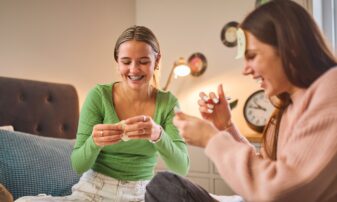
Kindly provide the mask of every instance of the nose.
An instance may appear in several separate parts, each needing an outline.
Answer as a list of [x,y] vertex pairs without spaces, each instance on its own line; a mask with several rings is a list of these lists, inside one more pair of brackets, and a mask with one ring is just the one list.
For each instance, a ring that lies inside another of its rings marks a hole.
[[131,72],[138,72],[140,68],[140,65],[136,62],[132,62],[129,69],[130,69]]
[[242,73],[242,74],[246,76],[247,75],[253,74],[253,70],[249,65],[246,60],[244,63],[244,67]]

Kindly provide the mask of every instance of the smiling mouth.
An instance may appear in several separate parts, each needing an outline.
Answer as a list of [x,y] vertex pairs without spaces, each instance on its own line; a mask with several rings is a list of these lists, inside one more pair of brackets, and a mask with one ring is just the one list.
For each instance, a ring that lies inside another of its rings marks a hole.
[[141,75],[143,76],[128,76],[129,79],[133,81],[137,81],[141,80],[146,76]]
[[254,81],[256,81],[260,86],[264,80],[262,77],[258,77],[254,79],[256,80]]

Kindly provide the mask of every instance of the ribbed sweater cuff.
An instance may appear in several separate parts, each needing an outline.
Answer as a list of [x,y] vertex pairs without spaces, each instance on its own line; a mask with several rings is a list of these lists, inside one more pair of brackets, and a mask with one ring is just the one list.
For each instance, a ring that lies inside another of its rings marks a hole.
[[[230,143],[230,140],[234,141],[233,139],[228,132],[224,131],[221,131],[216,135],[211,138],[205,148],[205,152],[207,156],[211,158],[213,153],[214,155],[216,154],[220,151],[225,147],[226,149],[226,145],[224,145],[225,143],[229,141]],[[219,147],[221,148],[218,148]]]

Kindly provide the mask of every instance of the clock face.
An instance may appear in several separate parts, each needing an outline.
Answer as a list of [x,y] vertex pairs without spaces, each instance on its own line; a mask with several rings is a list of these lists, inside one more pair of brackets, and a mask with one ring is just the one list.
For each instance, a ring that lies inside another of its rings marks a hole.
[[262,132],[270,117],[274,109],[274,107],[264,93],[264,90],[259,90],[255,92],[250,96],[249,96],[244,106],[244,117],[249,127],[257,132]]

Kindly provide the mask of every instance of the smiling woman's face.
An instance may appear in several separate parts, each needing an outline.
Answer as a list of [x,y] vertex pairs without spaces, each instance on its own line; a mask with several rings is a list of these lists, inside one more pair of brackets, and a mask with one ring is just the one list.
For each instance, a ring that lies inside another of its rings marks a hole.
[[144,42],[132,40],[133,41],[128,41],[121,44],[119,48],[118,55],[118,69],[122,77],[123,81],[127,83],[127,85],[133,89],[147,88],[148,87],[153,76],[156,63],[156,59],[155,54],[151,46]]
[[245,75],[250,75],[260,83],[260,87],[265,90],[266,95],[271,96],[278,95],[285,92],[292,93],[294,87],[288,80],[286,76],[283,68],[281,59],[277,52],[275,48],[267,44],[260,41],[249,32],[245,32],[246,38],[246,42],[245,61],[243,73]]

